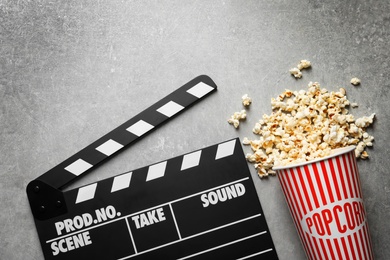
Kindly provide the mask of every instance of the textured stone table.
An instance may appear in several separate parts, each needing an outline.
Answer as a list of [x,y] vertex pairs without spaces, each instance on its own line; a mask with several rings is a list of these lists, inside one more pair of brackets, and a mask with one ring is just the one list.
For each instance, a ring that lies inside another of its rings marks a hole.
[[[375,136],[374,148],[369,149],[370,159],[358,162],[376,259],[390,259],[390,192],[388,132],[390,128],[389,84],[390,1],[328,1],[306,0],[290,1],[21,1],[0,1],[0,238],[0,259],[43,259],[42,253],[24,189],[29,182],[197,75],[208,74],[219,87],[217,92],[97,169],[69,188],[89,183],[232,138],[255,137],[251,131],[255,123],[265,114],[271,113],[270,100],[287,88],[294,90],[305,89],[309,81],[317,81],[330,90],[345,87],[349,99],[360,105],[351,112],[356,116],[378,114],[375,123],[367,132]],[[257,189],[280,259],[303,259],[305,256],[276,178],[260,180],[250,164]],[[248,118],[237,131],[225,121],[234,112],[242,109],[241,96],[247,92],[254,100],[248,112]],[[297,81],[287,71],[303,58],[311,60],[313,68],[303,72],[303,78]],[[349,82],[354,75],[362,79],[362,84],[354,88]]]

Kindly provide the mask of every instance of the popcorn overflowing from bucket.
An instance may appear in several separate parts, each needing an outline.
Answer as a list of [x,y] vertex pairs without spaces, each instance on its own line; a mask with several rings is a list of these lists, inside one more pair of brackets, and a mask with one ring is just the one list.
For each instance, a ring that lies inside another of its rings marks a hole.
[[[308,259],[373,259],[372,245],[363,198],[356,158],[367,159],[369,156],[365,148],[373,146],[374,137],[365,131],[375,120],[375,113],[355,119],[354,115],[350,114],[348,108],[358,107],[358,103],[351,103],[347,98],[345,89],[341,88],[337,91],[330,91],[321,87],[318,82],[309,82],[307,90],[292,91],[287,89],[277,97],[270,100],[273,112],[269,115],[265,114],[254,126],[253,132],[261,137],[252,141],[244,137],[243,144],[251,146],[252,152],[245,155],[249,162],[253,163],[260,177],[271,175],[276,175],[280,184],[299,236]],[[301,60],[297,67],[289,71],[296,78],[302,78],[301,70],[311,67],[311,63],[307,60]],[[237,128],[240,120],[247,119],[246,110],[232,114],[228,122]],[[246,107],[252,103],[252,99],[245,94],[242,98],[242,104]],[[351,84],[358,85],[360,81],[358,78],[351,80]]]
[[253,132],[261,137],[255,140],[244,138],[243,144],[250,145],[253,152],[246,155],[247,160],[254,164],[260,177],[275,175],[274,166],[281,166],[313,160],[330,155],[332,149],[355,145],[355,156],[364,159],[369,157],[365,147],[373,146],[374,137],[366,133],[366,128],[372,124],[376,113],[356,119],[347,109],[351,104],[346,95],[346,91],[343,87],[336,91],[329,91],[321,87],[318,82],[309,82],[307,90],[292,91],[287,89],[277,97],[271,99],[272,114],[266,115],[254,126]]

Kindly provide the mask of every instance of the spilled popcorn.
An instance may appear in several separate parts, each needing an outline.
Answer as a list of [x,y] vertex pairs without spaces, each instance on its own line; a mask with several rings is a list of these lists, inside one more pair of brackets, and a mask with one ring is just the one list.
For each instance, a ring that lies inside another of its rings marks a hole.
[[361,82],[359,78],[354,77],[354,78],[351,79],[350,83],[355,86],[359,85]]
[[244,94],[242,97],[242,104],[246,107],[248,107],[250,104],[251,106],[252,100],[248,95],[249,94]]
[[296,78],[300,78],[302,77],[302,73],[301,70],[306,69],[311,67],[311,62],[307,60],[301,60],[297,66],[298,67],[293,68],[289,70],[290,74],[294,76]]
[[307,60],[301,60],[297,66],[297,67],[299,70],[306,69],[310,67],[311,67],[311,62]]
[[293,68],[289,70],[290,74],[294,76],[296,78],[301,78],[302,76],[302,72],[297,68]]
[[[229,124],[231,124],[236,128],[238,128],[240,123],[240,120],[245,120],[246,118],[246,111],[244,110],[239,111],[241,112],[236,112],[227,120]],[[247,107],[251,105],[252,101],[252,99],[247,95],[249,94],[244,94],[242,97],[242,103],[244,107]]]
[[244,110],[239,111],[241,112],[236,112],[228,119],[228,123],[233,125],[236,128],[238,128],[240,123],[239,121],[241,120],[245,120],[246,118],[246,111]]
[[307,91],[303,90],[297,91],[286,90],[277,97],[270,100],[273,111],[271,115],[266,115],[253,127],[253,132],[261,137],[255,141],[244,137],[243,144],[250,145],[253,153],[248,153],[246,157],[249,162],[253,163],[260,177],[277,174],[271,168],[277,166],[283,166],[295,163],[303,162],[330,155],[331,149],[352,145],[356,145],[355,156],[365,159],[369,156],[365,148],[372,145],[374,138],[364,130],[373,123],[376,114],[355,119],[347,109],[351,104],[347,98],[345,89],[341,88],[336,92],[321,88],[319,83],[310,82]]

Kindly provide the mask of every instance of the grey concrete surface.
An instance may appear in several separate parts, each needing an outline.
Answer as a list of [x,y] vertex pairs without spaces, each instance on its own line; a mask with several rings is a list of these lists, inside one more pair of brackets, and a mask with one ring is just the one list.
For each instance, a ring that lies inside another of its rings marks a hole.
[[[350,112],[357,116],[377,114],[376,123],[367,131],[375,137],[374,147],[369,149],[370,159],[358,162],[367,212],[376,259],[390,259],[390,168],[388,134],[390,127],[389,84],[390,60],[390,2],[386,0],[338,1],[334,0],[218,1],[113,1],[0,0],[0,247],[0,259],[42,259],[43,257],[25,192],[26,185],[31,181],[191,79],[200,74],[208,74],[219,87],[217,92],[109,161],[69,188],[73,188],[235,137],[254,137],[251,130],[264,113],[271,113],[270,100],[286,88],[297,90],[306,88],[309,81],[317,81],[330,90],[345,87],[350,100],[360,105]],[[251,165],[251,171],[280,259],[304,259],[305,255],[299,240],[276,178],[259,179]],[[237,131],[225,121],[231,114],[242,109],[241,96],[247,92],[254,101],[248,112],[248,118]],[[295,80],[287,71],[303,58],[311,60],[313,68],[303,72],[303,79]],[[363,84],[354,88],[348,81],[355,76],[361,78]]]

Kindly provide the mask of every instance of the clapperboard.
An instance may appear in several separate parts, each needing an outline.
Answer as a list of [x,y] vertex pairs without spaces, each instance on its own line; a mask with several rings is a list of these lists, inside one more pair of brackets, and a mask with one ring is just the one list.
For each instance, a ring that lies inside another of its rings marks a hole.
[[63,187],[89,171],[95,166],[153,130],[166,121],[216,90],[216,84],[207,76],[199,76],[93,143],[28,184],[27,193],[45,259],[221,259],[278,259],[239,139],[233,139],[161,162],[67,191],[62,191]]

